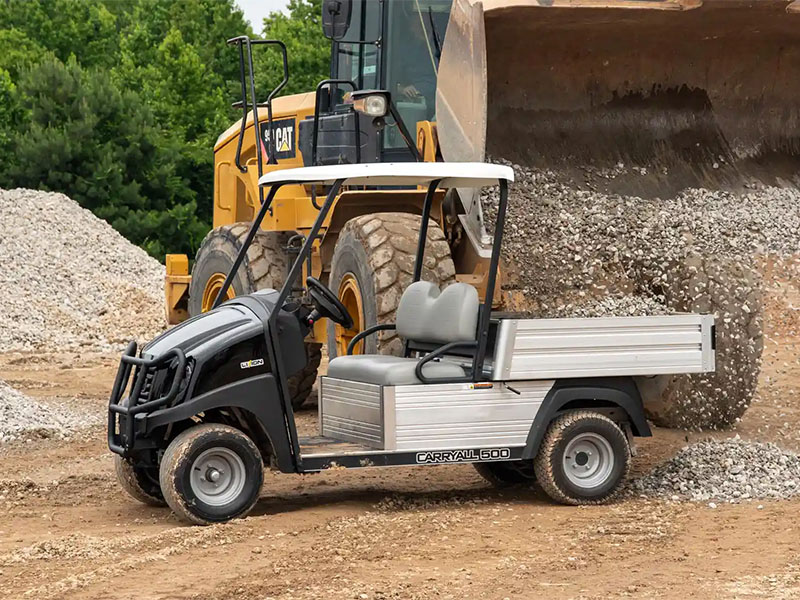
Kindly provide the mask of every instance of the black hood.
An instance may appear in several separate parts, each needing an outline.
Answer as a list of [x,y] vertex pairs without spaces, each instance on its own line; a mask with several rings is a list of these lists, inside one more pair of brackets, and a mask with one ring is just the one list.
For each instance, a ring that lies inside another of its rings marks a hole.
[[238,342],[263,333],[263,325],[253,312],[241,305],[229,304],[194,317],[160,335],[143,348],[142,353],[152,356],[158,356],[174,348],[180,348],[187,357],[201,358],[216,352],[221,348],[228,347]]

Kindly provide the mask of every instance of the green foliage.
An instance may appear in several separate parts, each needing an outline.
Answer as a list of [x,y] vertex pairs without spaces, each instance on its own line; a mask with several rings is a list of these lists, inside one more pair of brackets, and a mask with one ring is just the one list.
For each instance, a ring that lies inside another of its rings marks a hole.
[[14,163],[11,159],[13,151],[12,139],[23,118],[23,111],[18,102],[16,88],[8,71],[0,68],[0,179]]
[[[217,136],[239,117],[229,106],[240,95],[238,56],[225,40],[252,32],[233,0],[0,0],[0,187],[29,187],[63,192],[110,223],[124,235],[161,260],[166,252],[194,252],[211,224],[213,204],[213,146]],[[291,0],[289,15],[273,14],[264,22],[269,36],[286,41],[291,59],[291,87],[285,91],[310,91],[327,72],[329,45],[320,32],[321,0]],[[259,52],[257,75],[262,89],[269,91],[280,78],[276,54]]]
[[[321,24],[322,0],[290,0],[288,7],[288,15],[278,12],[272,12],[264,21],[263,38],[281,40],[286,44],[289,62],[290,80],[281,95],[313,91],[318,83],[329,76],[330,55],[331,51],[330,42],[323,36]],[[280,56],[276,49],[257,53],[256,60],[257,64],[256,69],[260,92],[266,94],[281,81],[283,73]]]
[[85,70],[73,58],[66,65],[55,58],[48,58],[24,73],[19,86],[19,95],[31,104],[27,128],[16,133],[13,140],[16,161],[11,167],[9,175],[18,185],[63,192],[108,221],[124,235],[139,242],[156,257],[165,251],[161,229],[166,214],[180,215],[177,227],[170,227],[173,238],[183,250],[188,250],[199,241],[204,226],[195,215],[188,219],[184,207],[195,207],[196,195],[180,177],[177,156],[157,125],[153,114],[135,91],[116,89],[108,72]]
[[[117,42],[116,18],[107,8],[105,3],[91,0],[48,0],[44,2],[33,2],[26,0],[7,0],[0,3],[0,23],[3,29],[16,29],[32,40],[51,51],[62,61],[66,61],[72,56],[79,57],[82,66],[110,66],[114,64],[115,50]],[[109,4],[113,4],[116,0],[110,0]]]
[[13,28],[0,29],[0,69],[6,70],[12,80],[18,80],[22,70],[27,69],[41,60],[48,55],[48,51],[26,35],[23,31]]

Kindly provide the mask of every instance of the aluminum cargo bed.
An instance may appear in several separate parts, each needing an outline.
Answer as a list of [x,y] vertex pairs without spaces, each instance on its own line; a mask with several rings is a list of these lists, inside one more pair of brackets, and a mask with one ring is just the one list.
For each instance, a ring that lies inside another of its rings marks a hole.
[[665,316],[537,319],[505,319],[499,323],[492,372],[493,380],[522,380],[697,373],[714,371],[714,315],[681,314]]

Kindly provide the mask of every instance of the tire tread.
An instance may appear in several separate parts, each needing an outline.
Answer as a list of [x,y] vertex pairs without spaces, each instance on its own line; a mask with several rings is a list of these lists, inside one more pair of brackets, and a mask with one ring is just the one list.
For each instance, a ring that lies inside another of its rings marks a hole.
[[[339,235],[340,239],[351,236],[361,243],[367,256],[375,290],[377,324],[392,323],[396,320],[396,312],[402,293],[412,280],[416,249],[421,222],[421,216],[408,213],[388,212],[362,215],[347,221]],[[422,279],[436,283],[441,289],[455,281],[455,268],[450,249],[444,233],[437,223],[431,219],[428,227]],[[378,353],[399,355],[402,350],[402,342],[395,331],[382,331],[377,334]],[[336,357],[334,341],[329,340],[330,358]],[[336,253],[335,249],[331,272],[333,273]]]
[[573,410],[559,416],[551,422],[542,441],[535,459],[534,464],[537,480],[545,493],[552,499],[559,503],[571,505],[597,505],[607,503],[619,494],[630,470],[630,453],[626,459],[623,472],[619,479],[619,484],[602,497],[593,499],[574,498],[563,491],[556,480],[553,465],[552,457],[558,444],[562,441],[567,430],[576,423],[583,420],[591,419],[610,424],[616,429],[624,442],[626,448],[629,447],[627,438],[614,421],[602,414],[589,410]]
[[[232,434],[247,440],[253,453],[258,459],[263,471],[263,465],[259,451],[250,438],[236,428],[227,425],[211,423],[194,426],[182,432],[171,441],[162,458],[159,478],[163,495],[167,504],[181,520],[200,525],[208,525],[216,522],[201,517],[192,512],[188,504],[178,491],[176,484],[179,469],[186,456],[196,442],[206,435],[222,433]],[[252,508],[260,497],[257,493],[248,506],[241,510],[238,516],[246,515]]]

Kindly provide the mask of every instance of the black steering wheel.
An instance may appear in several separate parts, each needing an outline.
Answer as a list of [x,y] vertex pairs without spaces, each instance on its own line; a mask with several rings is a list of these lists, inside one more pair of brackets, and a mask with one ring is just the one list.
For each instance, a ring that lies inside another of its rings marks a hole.
[[321,317],[325,317],[347,329],[353,328],[353,320],[347,309],[335,294],[315,277],[309,276],[306,280],[309,295],[311,296],[315,309],[309,317],[312,322]]

